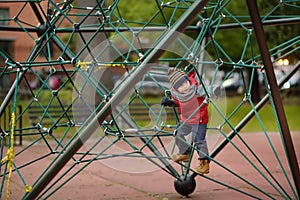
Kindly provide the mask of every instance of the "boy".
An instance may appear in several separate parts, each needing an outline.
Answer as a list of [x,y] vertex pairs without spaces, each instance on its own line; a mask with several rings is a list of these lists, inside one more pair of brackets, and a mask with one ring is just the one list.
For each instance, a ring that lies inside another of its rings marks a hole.
[[166,97],[163,98],[161,104],[165,106],[169,106],[178,107],[178,111],[180,114],[180,121],[177,126],[179,128],[176,135],[175,140],[177,147],[178,145],[179,153],[177,154],[172,154],[171,159],[175,162],[188,162],[190,156],[191,148],[189,144],[188,145],[185,139],[185,136],[192,132],[193,139],[194,143],[198,150],[198,155],[199,165],[193,170],[199,174],[205,174],[209,173],[209,168],[208,149],[206,139],[206,131],[208,120],[208,114],[207,103],[205,103],[205,94],[203,89],[195,79],[196,72],[194,71],[188,75],[184,72],[178,69],[174,68],[170,68],[168,71],[168,77],[170,81],[172,86],[171,93],[173,100],[170,100]]

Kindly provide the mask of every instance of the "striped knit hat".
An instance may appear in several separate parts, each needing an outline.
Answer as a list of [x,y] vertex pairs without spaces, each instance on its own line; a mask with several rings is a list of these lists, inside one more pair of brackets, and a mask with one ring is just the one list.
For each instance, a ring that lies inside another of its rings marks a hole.
[[188,77],[186,73],[176,68],[172,67],[170,69],[169,67],[168,73],[168,77],[172,86],[175,88],[173,89],[178,89],[179,86],[183,83],[188,80]]

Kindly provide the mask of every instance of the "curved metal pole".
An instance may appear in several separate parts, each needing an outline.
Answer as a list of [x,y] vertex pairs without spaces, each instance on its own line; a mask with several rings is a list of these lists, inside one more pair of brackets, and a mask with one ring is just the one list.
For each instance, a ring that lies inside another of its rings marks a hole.
[[149,69],[149,63],[154,63],[165,51],[170,44],[179,36],[179,32],[182,32],[184,29],[204,7],[207,4],[208,0],[196,0],[190,7],[170,30],[164,34],[163,38],[157,45],[149,54],[141,64],[131,75],[109,100],[105,105],[90,122],[81,133],[80,137],[75,140],[71,145],[61,156],[54,164],[35,185],[32,190],[32,191],[26,194],[23,199],[28,200],[36,199],[36,198],[42,191],[52,180],[67,163],[78,150],[82,147],[84,143],[93,133],[99,126],[99,123],[101,123],[111,114],[112,110],[112,105],[117,105],[120,103],[124,96],[126,96],[130,90],[138,81],[138,77],[142,77]]

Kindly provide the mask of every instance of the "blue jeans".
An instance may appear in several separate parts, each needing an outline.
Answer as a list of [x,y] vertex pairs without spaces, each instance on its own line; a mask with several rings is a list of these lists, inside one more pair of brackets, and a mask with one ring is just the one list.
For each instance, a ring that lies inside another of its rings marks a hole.
[[[186,141],[185,136],[191,133],[192,131],[192,136],[194,144],[197,149],[198,155],[198,160],[208,159],[207,157],[208,153],[208,149],[206,139],[206,132],[207,124],[183,124],[177,131],[177,133],[175,139],[176,145],[178,146],[179,150],[179,154],[186,154],[190,153],[191,149],[190,143]],[[176,126],[179,127],[179,126],[180,125]]]

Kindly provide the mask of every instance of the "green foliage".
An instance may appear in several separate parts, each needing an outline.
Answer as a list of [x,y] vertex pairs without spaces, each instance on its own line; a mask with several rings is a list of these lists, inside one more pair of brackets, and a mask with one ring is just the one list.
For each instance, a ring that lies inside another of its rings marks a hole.
[[171,24],[178,19],[178,17],[186,10],[180,9],[179,9],[173,14],[174,9],[169,7],[164,7],[160,10],[157,5],[155,1],[151,0],[138,1],[132,0],[129,0],[125,1],[121,1],[118,3],[118,7],[117,12],[115,12],[116,15],[126,21],[127,23],[131,21],[132,22],[142,22],[139,24],[134,24],[137,26],[142,26],[146,23],[149,23],[153,25],[160,25]]
[[[119,11],[116,15],[120,16],[123,20],[139,22],[150,22],[154,25],[159,25],[167,23],[172,24],[185,10],[186,6],[182,2],[179,8],[174,12],[174,7],[166,7],[162,8],[163,16],[161,14],[156,3],[151,0],[137,1],[130,0],[126,1],[120,1],[118,5]],[[255,41],[255,34],[252,33],[252,39],[254,47],[244,43],[248,34],[244,28],[239,28],[224,30],[219,30],[215,36],[215,41],[224,49],[230,49],[228,53],[229,58],[236,62],[242,59],[246,60],[254,55],[259,54],[258,46]],[[252,21],[249,17],[248,9],[245,1],[230,1],[229,3],[222,5],[224,8],[222,13],[217,13],[215,17],[224,16],[223,23],[239,23]],[[300,31],[300,27],[296,25],[282,25],[278,26],[265,26],[265,35],[270,49],[271,48],[289,39],[297,36]],[[259,10],[262,17],[270,13],[275,14],[279,16],[298,15],[298,11],[297,7],[299,3],[293,2],[290,3],[286,2],[279,4],[277,0],[270,0],[266,1],[258,1]],[[210,45],[207,50],[215,60],[217,54],[223,54],[220,52],[216,52],[212,45]],[[244,58],[239,57],[244,48],[246,48],[246,53]],[[212,9],[207,9],[207,16],[211,17],[212,13]],[[175,57],[177,56],[167,53],[163,57]],[[194,20],[193,24],[195,24],[203,13],[199,13],[199,18]],[[299,56],[299,51],[293,54],[292,57]],[[273,12],[274,5],[280,5]],[[197,36],[194,34],[186,33],[193,37]],[[143,24],[136,24],[136,26],[143,26]],[[225,62],[227,58],[223,56]],[[266,18],[267,20],[273,18]]]
[[69,33],[64,33],[61,38],[62,38],[62,41],[66,44],[68,44],[68,48],[73,52],[75,52],[76,48],[76,42],[77,38],[76,40],[77,35],[75,34],[71,37],[70,38],[71,34]]
[[[300,31],[300,27],[298,23],[293,23],[289,24],[285,24],[273,26],[267,26],[264,28],[266,40],[270,49],[281,43],[285,42],[299,36]],[[291,16],[299,15],[299,9],[300,3],[291,1],[282,1],[279,5],[277,0],[270,0],[266,1],[259,1],[259,5],[262,17],[263,16],[272,11],[275,15],[281,16],[285,19],[287,19]],[[300,52],[299,50],[288,56],[288,59],[295,62],[299,60]],[[297,44],[296,44],[285,51],[289,51],[297,47]],[[268,17],[264,20],[272,20],[275,18]],[[281,56],[285,52],[281,52],[276,56]],[[277,5],[276,9],[274,9],[274,5]]]
[[[251,34],[251,38],[253,46],[251,46],[245,42],[247,39],[248,34],[250,34],[248,29],[243,28],[242,23],[250,21],[249,17],[245,17],[249,15],[247,6],[245,1],[232,1],[226,5],[221,15],[223,15],[222,23],[228,24],[237,25],[237,27],[228,29],[219,29],[215,35],[215,39],[218,43],[223,49],[230,49],[230,51],[226,51],[227,54],[232,61],[237,62],[240,60],[246,60],[253,56],[253,54],[256,55],[259,53],[258,48],[255,41],[256,39],[254,34]],[[244,49],[246,49],[246,52],[243,58],[240,57]],[[221,56],[225,60],[223,61],[228,61],[225,56]],[[212,52],[212,55],[216,54]]]
[[118,14],[123,20],[128,21],[144,22],[147,21],[153,16],[157,9],[156,7],[151,5],[154,2],[151,0],[138,1],[132,0],[128,0],[126,1],[120,1],[118,4],[119,12]]
[[134,0],[128,0],[126,1],[120,1],[118,4],[118,13],[116,12],[117,15],[122,18],[128,23],[128,21],[143,22],[145,22],[150,23],[154,25],[158,25],[173,24],[182,14],[186,9],[188,7],[182,2],[180,2],[180,6],[179,7],[175,9],[174,7],[170,6],[164,6],[160,9],[155,1],[151,0],[136,1]]

